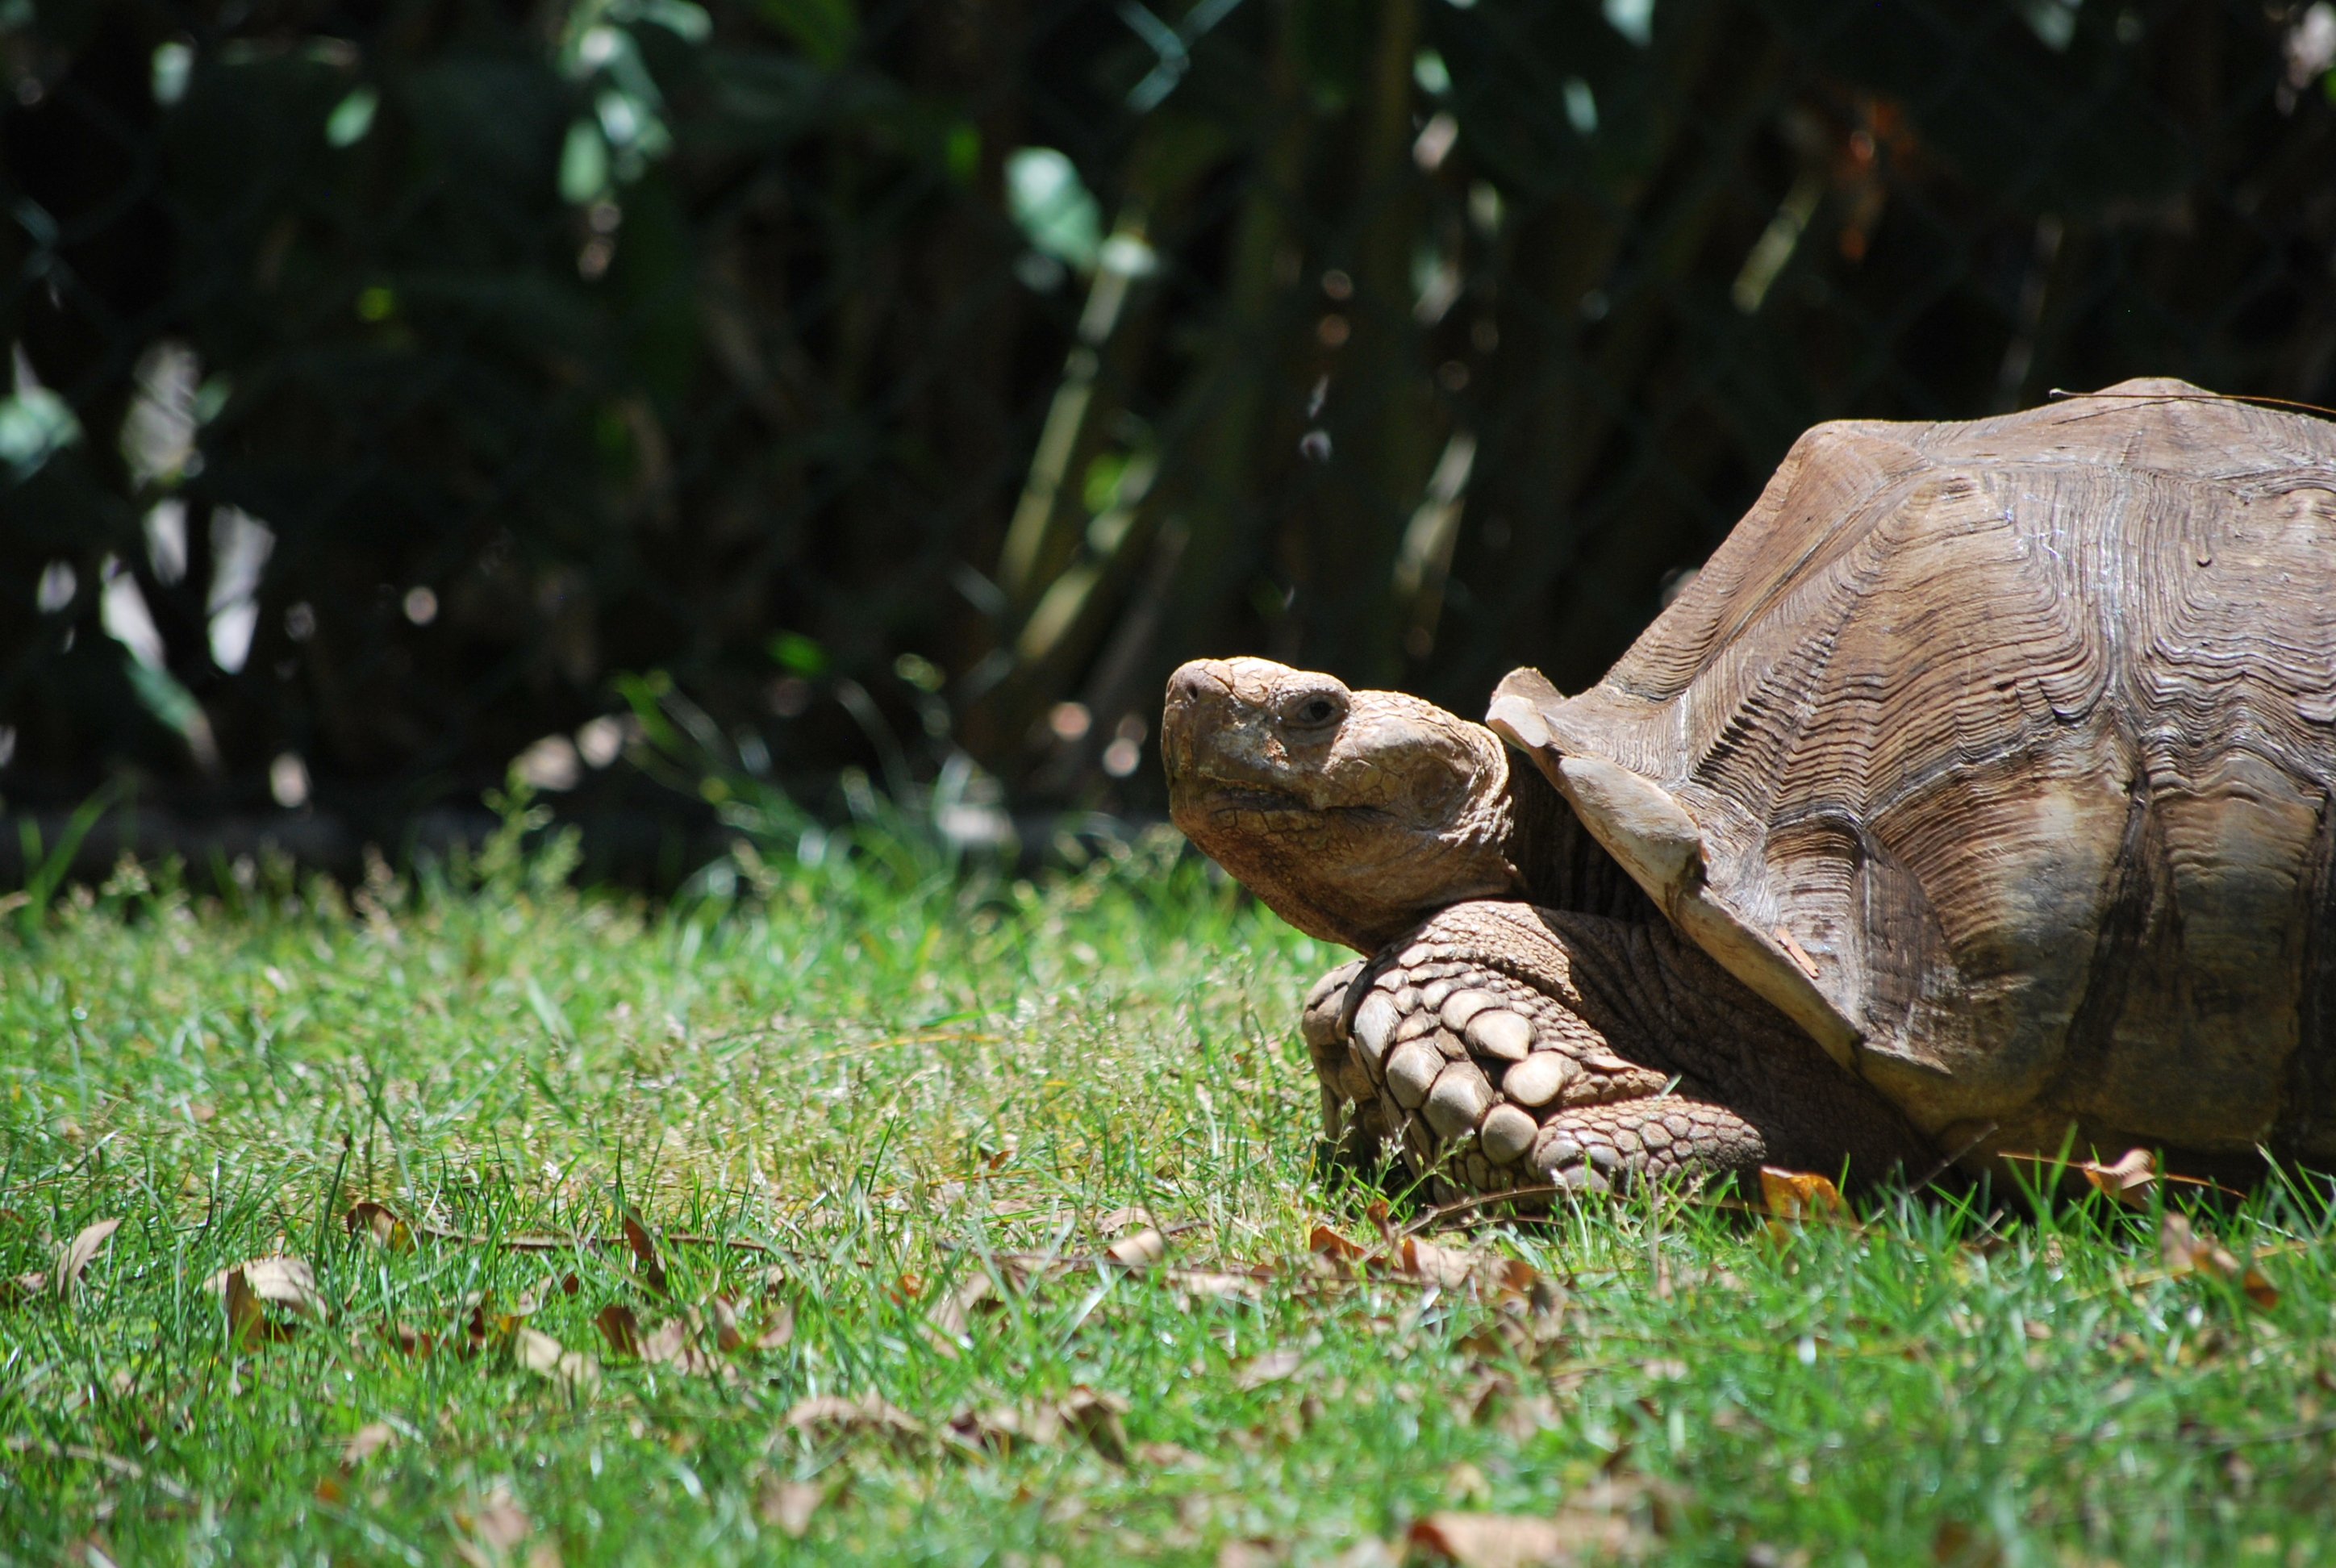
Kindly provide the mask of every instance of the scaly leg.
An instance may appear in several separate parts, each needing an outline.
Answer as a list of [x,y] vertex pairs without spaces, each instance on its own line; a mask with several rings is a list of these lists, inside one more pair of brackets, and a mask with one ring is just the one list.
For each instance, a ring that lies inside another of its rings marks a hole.
[[1415,1171],[1480,1193],[1545,1184],[1599,1192],[1642,1179],[1692,1181],[1773,1162],[1833,1173],[1846,1160],[1864,1177],[1928,1157],[1928,1145],[1880,1096],[1837,1066],[1792,1025],[1668,928],[1487,901],[1447,908],[1367,964],[1334,970],[1310,993],[1301,1023],[1323,1089],[1326,1122],[1352,1158],[1392,1144]]

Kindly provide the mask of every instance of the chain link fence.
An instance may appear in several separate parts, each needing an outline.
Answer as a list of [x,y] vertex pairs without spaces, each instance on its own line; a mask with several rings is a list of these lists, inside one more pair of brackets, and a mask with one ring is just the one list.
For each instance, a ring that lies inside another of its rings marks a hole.
[[2231,0],[570,0],[210,3],[0,0],[0,797],[13,812],[62,811],[112,779],[185,820],[297,811],[384,842],[501,779],[513,760],[585,817],[664,813],[673,798],[623,756],[651,745],[711,795],[735,776],[822,811],[857,776],[968,807],[1141,809],[1157,798],[1150,730],[1165,670],[1188,655],[1251,649],[1475,708],[1504,668],[1530,661],[1570,689],[1592,681],[1723,534],[1800,430],[1830,416],[1962,418],[2146,373],[2310,403],[2335,403],[2336,7]]

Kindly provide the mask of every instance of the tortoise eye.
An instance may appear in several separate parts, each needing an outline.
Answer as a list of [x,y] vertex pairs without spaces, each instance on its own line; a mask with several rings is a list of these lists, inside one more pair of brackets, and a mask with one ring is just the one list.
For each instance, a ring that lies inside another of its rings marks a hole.
[[1339,716],[1339,706],[1328,696],[1316,696],[1299,706],[1293,716],[1298,724],[1310,727],[1329,724]]

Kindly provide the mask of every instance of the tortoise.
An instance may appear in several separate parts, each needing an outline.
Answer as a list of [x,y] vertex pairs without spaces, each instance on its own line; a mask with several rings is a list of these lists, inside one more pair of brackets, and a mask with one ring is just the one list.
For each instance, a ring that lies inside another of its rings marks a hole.
[[1174,820],[1189,837],[1294,927],[1365,954],[1317,984],[1300,1017],[1333,1129],[1353,1153],[1395,1154],[1442,1191],[1591,1190],[1777,1164],[1862,1175],[2156,1145],[2175,1167],[2256,1173],[2262,1156],[2336,1165],[2336,425],[2150,378],[2005,416],[1958,423],[1830,422],[1807,432],[1706,566],[1594,688],[1569,699],[1531,667],[1504,678],[1480,726],[1420,699],[1251,657],[1190,662],[1170,679],[1163,738]]

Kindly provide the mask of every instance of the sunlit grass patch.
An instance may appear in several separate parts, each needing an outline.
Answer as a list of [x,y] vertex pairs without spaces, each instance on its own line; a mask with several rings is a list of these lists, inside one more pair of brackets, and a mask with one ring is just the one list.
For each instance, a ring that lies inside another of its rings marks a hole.
[[[1317,1170],[1315,1097],[1291,1025],[1306,980],[1338,957],[1257,912],[1192,862],[1157,846],[1042,885],[829,867],[778,877],[758,902],[662,912],[509,868],[462,886],[282,887],[233,912],[131,881],[66,904],[37,940],[0,955],[0,1543],[15,1560],[313,1554],[373,1561],[1368,1562],[1473,1546],[1447,1513],[1531,1519],[1568,1553],[1707,1562],[2319,1562],[2330,1524],[2336,1298],[2319,1197],[2281,1186],[2195,1222],[2262,1276],[2168,1265],[2159,1212],[2092,1197],[2023,1220],[1977,1198],[1928,1193],[1782,1225],[1715,1197],[1591,1204],[1539,1228],[1421,1238],[1472,1250],[1455,1274],[1405,1267],[1382,1235],[1427,1218]],[[102,1220],[120,1222],[58,1290],[60,1254]],[[258,1262],[284,1257],[313,1273],[313,1300]],[[1324,1231],[1368,1256],[1326,1260]]]

